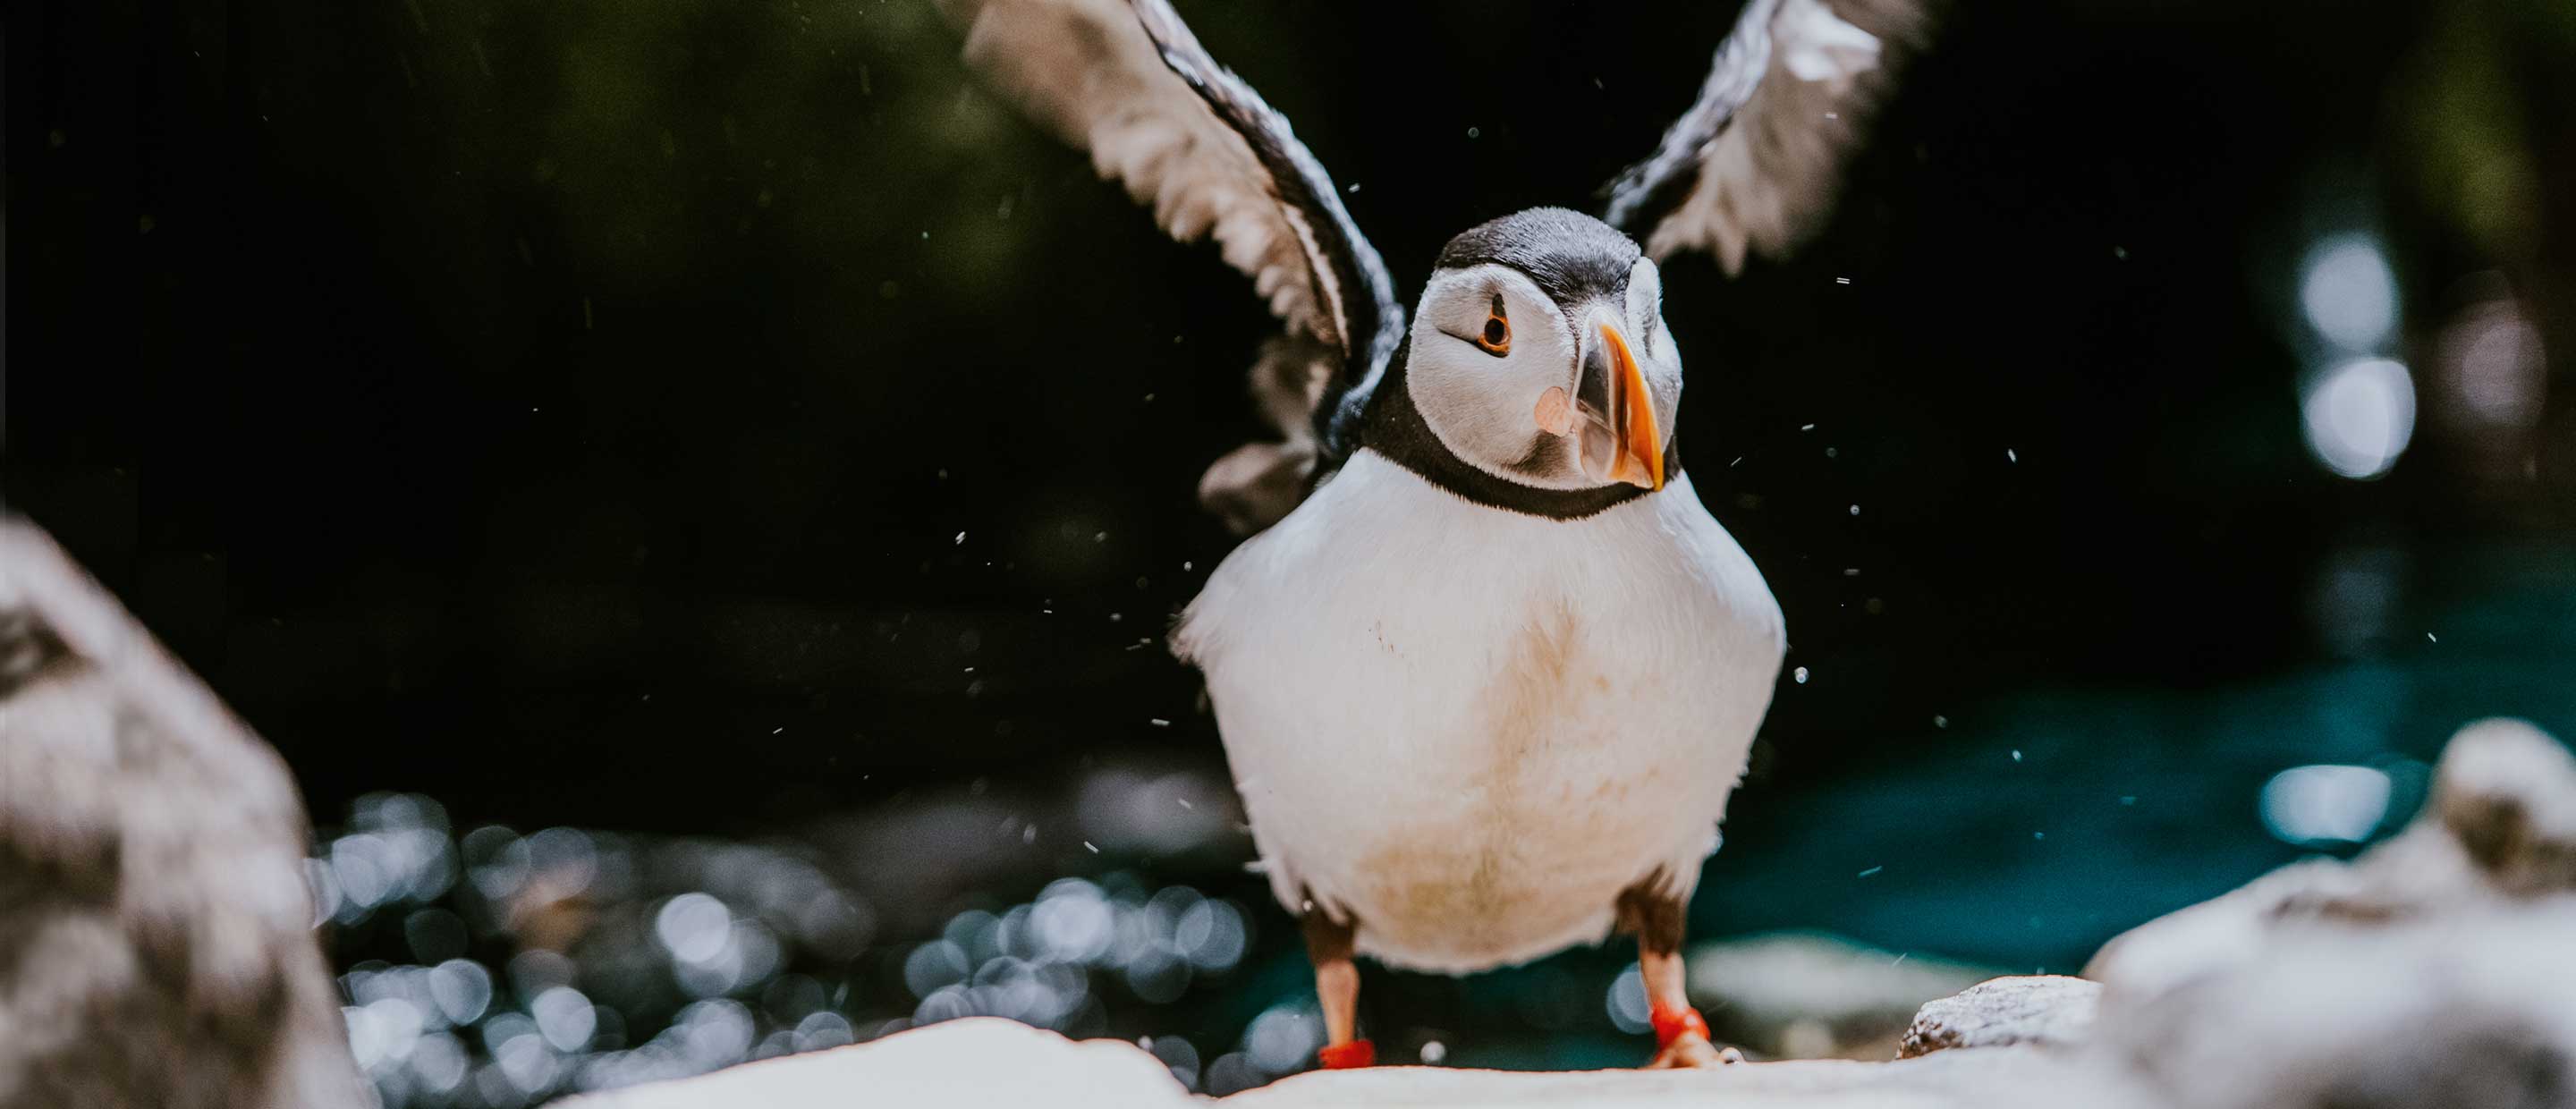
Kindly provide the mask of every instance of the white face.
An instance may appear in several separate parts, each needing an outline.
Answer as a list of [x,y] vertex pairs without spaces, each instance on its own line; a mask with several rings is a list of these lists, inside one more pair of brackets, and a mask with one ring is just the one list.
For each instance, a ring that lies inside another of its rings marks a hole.
[[1436,272],[1422,296],[1413,322],[1406,380],[1413,401],[1431,430],[1454,455],[1495,476],[1534,487],[1570,489],[1626,482],[1650,488],[1662,484],[1662,450],[1678,408],[1682,365],[1660,311],[1660,276],[1652,260],[1639,258],[1622,291],[1576,304],[1556,304],[1523,272],[1496,263]]

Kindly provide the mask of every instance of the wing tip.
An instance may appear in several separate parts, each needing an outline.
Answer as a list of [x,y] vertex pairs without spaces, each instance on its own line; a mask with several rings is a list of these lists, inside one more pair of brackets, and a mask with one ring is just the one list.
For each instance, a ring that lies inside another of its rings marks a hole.
[[[1945,0],[1784,0],[1757,27],[1753,8],[1720,45],[1700,97],[1666,134],[1653,155],[1625,169],[1602,187],[1604,221],[1638,239],[1659,262],[1686,249],[1706,249],[1728,275],[1740,274],[1750,253],[1782,257],[1816,235],[1837,205],[1841,181],[1890,98],[1897,73],[1929,42]],[[1748,83],[1726,79],[1748,51],[1756,52],[1759,75]],[[1801,107],[1814,108],[1821,95],[1822,120],[1788,118]],[[1787,30],[1790,20],[1800,21],[1800,33]]]

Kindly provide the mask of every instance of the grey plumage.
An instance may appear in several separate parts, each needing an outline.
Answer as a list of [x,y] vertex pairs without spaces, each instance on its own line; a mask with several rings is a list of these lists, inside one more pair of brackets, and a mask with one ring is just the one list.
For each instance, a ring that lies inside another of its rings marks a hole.
[[1402,335],[1403,312],[1381,259],[1349,218],[1328,176],[1278,113],[1214,60],[1160,0],[939,0],[941,13],[965,35],[965,58],[989,86],[1063,141],[1089,152],[1101,177],[1120,182],[1174,239],[1186,242],[1213,235],[1227,264],[1248,276],[1286,332],[1254,366],[1249,384],[1278,441],[1249,443],[1211,465],[1201,481],[1201,502],[1245,534],[1284,516],[1310,488],[1323,454],[1314,415],[1381,369]]
[[1930,17],[1927,0],[1751,0],[1720,47],[1695,103],[1668,129],[1655,152],[1611,182],[1604,220],[1637,238],[1659,260],[1683,250],[1708,249],[1730,273],[1739,272],[1748,251],[1779,257],[1816,230],[1833,208],[1843,164],[1859,144],[1900,60],[1926,38]]
[[1461,269],[1488,263],[1502,264],[1528,276],[1543,292],[1560,304],[1578,304],[1588,297],[1606,295],[1624,286],[1640,251],[1630,239],[1598,221],[1563,208],[1536,208],[1487,221],[1459,234],[1445,245],[1435,264],[1438,269]]
[[35,527],[17,519],[0,519],[0,1105],[77,1109],[142,1106],[176,1109],[329,1109],[372,1104],[348,1053],[335,990],[312,930],[312,909],[302,870],[308,827],[285,765]]

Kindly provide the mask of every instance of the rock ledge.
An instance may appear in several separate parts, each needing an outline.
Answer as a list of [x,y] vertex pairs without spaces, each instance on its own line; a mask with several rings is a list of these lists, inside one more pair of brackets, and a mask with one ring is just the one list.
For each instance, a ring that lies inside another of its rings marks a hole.
[[[1722,1103],[1732,1109],[1928,1109],[2055,1104],[2122,1106],[2133,1102],[2090,1071],[2048,1053],[2020,1050],[1952,1052],[1901,1062],[1806,1061],[1745,1064],[1698,1072],[1628,1070],[1542,1073],[1412,1067],[1309,1073],[1221,1099],[1216,1104],[1254,1109],[1366,1105],[1442,1109],[1513,1105],[1615,1109],[1654,1109]],[[1122,1040],[1074,1041],[1052,1032],[994,1018],[967,1018],[890,1036],[871,1043],[749,1064],[703,1076],[558,1101],[555,1109],[819,1109],[857,1104],[920,1107],[1048,1106],[1054,1109],[1150,1109],[1210,1104],[1189,1094],[1152,1055]]]

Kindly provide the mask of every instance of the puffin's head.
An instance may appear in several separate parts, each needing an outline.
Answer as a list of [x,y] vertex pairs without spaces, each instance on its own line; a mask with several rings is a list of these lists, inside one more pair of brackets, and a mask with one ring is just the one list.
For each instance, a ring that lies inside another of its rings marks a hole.
[[1594,218],[1565,209],[1539,208],[1496,219],[1459,234],[1444,248],[1415,313],[1404,380],[1426,424],[1452,453],[1492,475],[1525,485],[1569,490],[1624,482],[1652,490],[1666,481],[1667,445],[1681,390],[1681,363],[1660,311],[1659,270],[1628,237]]

